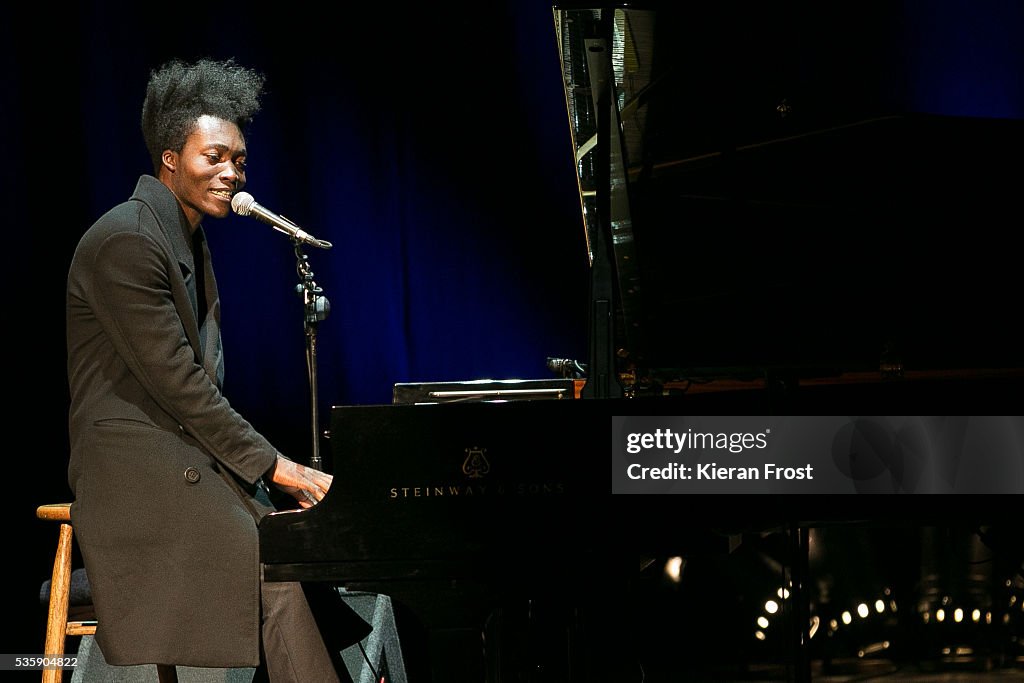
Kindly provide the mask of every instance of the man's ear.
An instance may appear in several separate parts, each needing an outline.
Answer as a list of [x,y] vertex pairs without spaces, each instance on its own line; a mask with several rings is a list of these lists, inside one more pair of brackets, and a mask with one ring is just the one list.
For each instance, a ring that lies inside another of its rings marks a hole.
[[175,173],[178,159],[177,153],[169,149],[162,152],[161,159],[162,167],[170,173]]

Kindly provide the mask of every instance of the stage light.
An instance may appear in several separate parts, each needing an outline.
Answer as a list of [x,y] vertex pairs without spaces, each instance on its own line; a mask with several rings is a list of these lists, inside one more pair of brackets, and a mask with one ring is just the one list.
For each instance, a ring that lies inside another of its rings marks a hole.
[[843,611],[841,615],[841,619],[844,624],[849,625],[852,621],[852,614],[848,611]]
[[862,618],[866,618],[869,614],[869,610],[867,605],[861,602],[857,607],[857,611],[858,615]]
[[773,600],[768,600],[765,604],[765,610],[770,614],[774,614],[778,611],[779,607],[778,603]]
[[762,628],[768,628],[769,622],[767,618],[763,616],[759,616],[757,620],[757,624]]
[[972,621],[976,623],[980,621],[981,615],[980,610],[975,608],[972,612]]
[[964,615],[963,610],[964,609],[957,607],[954,612],[954,623],[961,623]]
[[669,558],[666,562],[664,571],[670,580],[676,583],[679,583],[681,579],[683,564],[683,558],[677,556]]
[[789,592],[787,588],[780,587],[777,591],[777,596],[781,599],[789,599]]
[[875,609],[877,613],[883,613],[885,608],[885,604],[883,600],[879,599],[875,603]]
[[944,610],[940,608],[940,609],[936,610],[936,617],[937,621],[941,622],[944,621],[945,617],[945,612]]
[[766,637],[764,633],[760,631],[756,631],[754,635],[755,635],[755,638],[761,641],[765,641]]

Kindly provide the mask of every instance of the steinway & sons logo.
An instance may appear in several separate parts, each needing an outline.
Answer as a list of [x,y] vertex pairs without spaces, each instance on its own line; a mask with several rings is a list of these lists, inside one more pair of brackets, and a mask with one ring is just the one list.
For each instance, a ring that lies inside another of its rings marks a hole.
[[541,496],[562,495],[565,489],[564,483],[560,481],[508,481],[504,479],[494,481],[487,479],[493,468],[487,454],[487,449],[477,446],[464,448],[460,470],[464,477],[463,481],[453,481],[437,484],[427,484],[390,487],[389,499],[478,497],[492,495]]
[[470,479],[481,479],[490,472],[490,464],[486,457],[486,449],[478,447],[465,448],[466,455],[467,454],[462,466],[462,472],[467,475]]

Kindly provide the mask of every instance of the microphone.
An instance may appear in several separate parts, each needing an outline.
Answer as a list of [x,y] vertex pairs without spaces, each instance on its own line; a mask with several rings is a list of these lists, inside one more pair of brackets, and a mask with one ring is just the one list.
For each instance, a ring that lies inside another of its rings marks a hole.
[[237,214],[243,216],[251,216],[290,236],[300,242],[321,248],[328,249],[333,245],[329,242],[318,239],[307,233],[298,226],[288,219],[271,211],[256,202],[252,195],[246,192],[238,192],[233,197],[231,203],[232,210]]

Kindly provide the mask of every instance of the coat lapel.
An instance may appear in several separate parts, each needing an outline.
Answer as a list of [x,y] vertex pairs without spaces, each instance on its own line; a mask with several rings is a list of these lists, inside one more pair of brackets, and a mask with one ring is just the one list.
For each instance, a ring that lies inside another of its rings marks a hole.
[[202,226],[198,226],[195,237],[198,253],[201,254],[202,270],[203,275],[201,279],[204,284],[205,307],[200,307],[200,311],[205,309],[205,315],[199,326],[199,337],[204,369],[218,387],[222,386],[224,374],[223,351],[220,330],[219,296],[209,249]]
[[[187,338],[196,355],[197,360],[218,387],[222,386],[224,373],[222,348],[219,325],[219,297],[210,259],[210,254],[202,226],[197,227],[195,243],[200,245],[198,251],[202,256],[201,277],[198,272],[193,250],[194,240],[187,221],[173,193],[155,177],[142,176],[132,198],[148,204],[152,209],[178,263],[181,281],[172,283],[172,294]],[[199,320],[201,309],[197,284],[200,279],[204,282],[205,311],[204,320]]]

